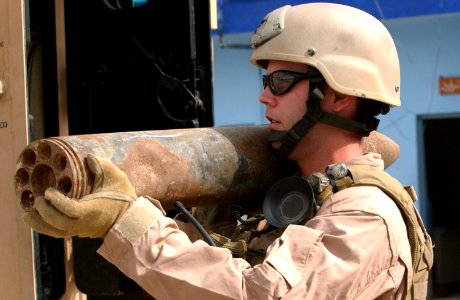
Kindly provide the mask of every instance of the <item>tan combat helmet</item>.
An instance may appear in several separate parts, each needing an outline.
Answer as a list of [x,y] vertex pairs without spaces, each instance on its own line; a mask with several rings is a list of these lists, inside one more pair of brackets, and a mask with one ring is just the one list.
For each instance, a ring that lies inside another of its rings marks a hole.
[[303,63],[314,67],[319,70],[331,88],[340,93],[378,101],[387,104],[391,107],[400,106],[400,77],[399,62],[396,48],[392,38],[387,30],[381,22],[369,14],[358,9],[344,5],[328,3],[311,3],[295,6],[285,6],[271,12],[263,19],[252,38],[253,54],[250,62],[262,68],[267,68],[267,60],[277,60]]
[[250,62],[266,70],[269,60],[287,61],[309,65],[320,72],[323,80],[334,90],[339,93],[377,101],[374,108],[360,121],[350,120],[321,110],[319,103],[323,96],[317,77],[310,81],[310,91],[307,103],[307,113],[288,131],[283,134],[279,151],[281,155],[288,156],[300,140],[316,122],[323,122],[367,137],[372,131],[377,129],[379,121],[375,116],[380,113],[385,114],[392,107],[400,106],[400,79],[399,62],[396,47],[390,34],[381,22],[367,13],[355,8],[339,4],[325,3],[311,3],[293,6],[288,5],[275,10],[266,15],[259,25],[252,37],[252,45],[254,49]]

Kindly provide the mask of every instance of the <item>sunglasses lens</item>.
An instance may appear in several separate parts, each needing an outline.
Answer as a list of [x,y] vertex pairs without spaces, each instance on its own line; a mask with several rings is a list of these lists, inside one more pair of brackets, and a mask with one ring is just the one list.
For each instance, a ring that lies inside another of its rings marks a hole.
[[273,95],[278,96],[283,94],[287,92],[296,84],[302,80],[309,78],[309,73],[301,73],[283,70],[279,70],[272,73],[268,75],[263,75],[263,84],[264,90],[268,85],[270,90]]
[[273,72],[269,77],[269,82],[270,88],[273,94],[276,95],[280,95],[286,92],[295,84],[296,78],[296,77],[288,73],[280,72]]

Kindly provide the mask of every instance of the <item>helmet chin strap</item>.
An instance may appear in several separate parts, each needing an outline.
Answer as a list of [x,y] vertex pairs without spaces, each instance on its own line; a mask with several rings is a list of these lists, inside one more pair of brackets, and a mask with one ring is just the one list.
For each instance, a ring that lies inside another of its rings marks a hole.
[[324,96],[324,95],[318,87],[311,86],[313,87],[308,96],[307,107],[307,113],[288,131],[274,132],[270,141],[281,141],[281,146],[278,151],[281,156],[288,157],[301,139],[306,135],[309,130],[316,122],[320,122],[326,124],[347,130],[347,131],[354,132],[364,137],[369,135],[371,131],[376,130],[380,121],[374,117],[369,117],[362,123],[352,120],[346,119],[330,113],[322,111],[320,108],[320,103]]

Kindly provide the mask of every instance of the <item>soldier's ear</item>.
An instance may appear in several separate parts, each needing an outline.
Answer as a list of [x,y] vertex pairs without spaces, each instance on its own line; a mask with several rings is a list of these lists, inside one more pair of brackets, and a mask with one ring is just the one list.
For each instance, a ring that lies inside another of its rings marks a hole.
[[345,116],[350,116],[355,113],[357,106],[357,100],[355,96],[345,95],[337,92],[328,87],[327,87],[325,92],[325,96],[322,102],[322,109],[329,112]]

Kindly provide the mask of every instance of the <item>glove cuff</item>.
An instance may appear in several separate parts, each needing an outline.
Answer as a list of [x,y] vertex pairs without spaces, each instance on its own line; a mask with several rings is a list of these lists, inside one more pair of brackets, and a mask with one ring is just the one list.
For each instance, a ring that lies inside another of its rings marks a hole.
[[164,214],[147,199],[143,197],[139,197],[137,201],[127,210],[113,227],[115,229],[120,232],[122,236],[132,244],[134,244],[143,233],[148,230],[150,226],[155,220]]

